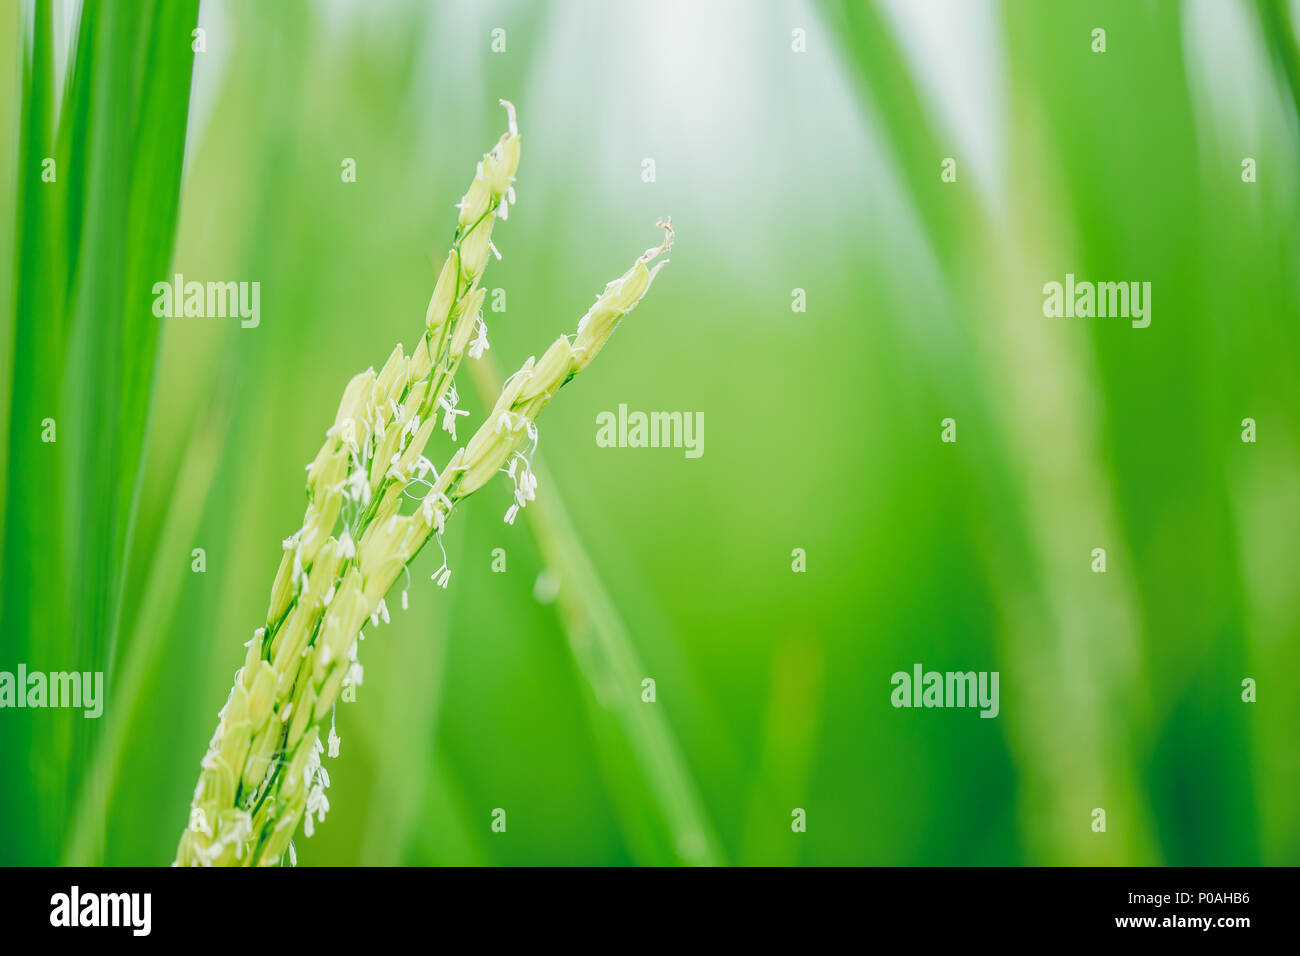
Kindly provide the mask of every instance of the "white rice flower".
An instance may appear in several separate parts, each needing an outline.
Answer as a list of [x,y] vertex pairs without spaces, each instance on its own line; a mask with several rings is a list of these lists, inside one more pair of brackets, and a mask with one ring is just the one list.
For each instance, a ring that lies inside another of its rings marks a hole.
[[364,507],[369,505],[371,493],[369,477],[365,469],[360,466],[351,471],[347,478],[345,495],[354,501],[358,502]]
[[339,757],[341,740],[336,731],[334,716],[332,714],[330,730],[327,740],[327,754],[331,759]]
[[451,383],[439,403],[445,412],[441,427],[449,433],[454,442],[456,439],[456,416],[468,416],[468,412],[457,408],[459,397],[454,385]]
[[487,326],[481,315],[477,319],[477,332],[476,337],[469,347],[468,352],[471,357],[475,359],[480,359],[485,351],[490,350],[490,344],[487,337]]

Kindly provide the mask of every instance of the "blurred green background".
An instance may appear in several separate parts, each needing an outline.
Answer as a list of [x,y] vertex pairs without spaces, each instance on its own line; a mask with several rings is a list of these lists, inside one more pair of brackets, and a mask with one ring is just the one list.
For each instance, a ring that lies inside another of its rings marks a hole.
[[[597,292],[659,238],[654,219],[671,213],[679,235],[670,266],[591,368],[542,416],[540,499],[509,527],[505,478],[468,500],[449,525],[450,589],[430,583],[436,551],[413,563],[409,610],[368,633],[358,702],[340,707],[328,821],[297,847],[300,864],[1300,864],[1300,375],[1300,176],[1296,4],[1284,2],[625,2],[86,2],[5,4],[0,23],[1,174],[15,200],[0,207],[3,545],[0,670],[105,670],[105,714],[0,709],[0,864],[165,864],[173,858],[203,753],[302,507],[304,473],[350,375],[413,343],[473,165],[505,126],[498,97],[515,102],[524,143],[517,197],[483,284],[506,290],[506,311],[487,313],[494,365],[508,370],[574,326]],[[1001,714],[891,708],[891,673],[925,668],[1000,672]],[[1078,278],[1152,282],[1152,324],[1042,316],[1043,283]],[[596,447],[595,416],[618,407],[704,412],[704,453]],[[176,271],[190,279],[261,282],[261,321],[153,317],[151,285]],[[485,403],[466,367],[459,389],[476,425]],[[428,454],[440,464],[456,447],[439,431]],[[939,442],[946,417],[957,420],[958,443]],[[791,832],[792,809],[807,810],[807,833]],[[40,441],[44,418],[57,419],[57,443]],[[1107,573],[1090,571],[1095,547],[1107,549]],[[1240,700],[1245,677],[1258,681],[1258,702]]]

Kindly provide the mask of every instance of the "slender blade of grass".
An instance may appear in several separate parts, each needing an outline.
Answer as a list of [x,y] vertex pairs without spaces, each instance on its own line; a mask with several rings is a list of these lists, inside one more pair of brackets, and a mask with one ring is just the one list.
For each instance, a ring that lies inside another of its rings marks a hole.
[[[588,700],[591,721],[626,836],[641,862],[662,864],[722,865],[723,853],[684,756],[660,704],[648,705],[641,700],[641,681],[646,674],[629,633],[575,531],[558,488],[537,460],[532,467],[546,491],[524,511],[547,568],[560,579],[557,603],[575,661],[593,693]],[[488,354],[469,366],[476,387],[486,403],[499,390],[501,379]],[[628,778],[637,780],[636,788],[625,785]]]
[[[3,631],[21,648],[15,656],[34,670],[106,672],[109,689],[156,359],[159,325],[152,313],[152,283],[164,277],[174,236],[193,58],[190,33],[197,16],[197,0],[142,5],[86,4],[74,35],[75,51],[55,129],[53,2],[35,3],[32,48],[25,65],[15,297],[13,378],[6,490]],[[61,852],[59,826],[82,781],[77,768],[88,766],[94,723],[65,708],[27,717],[17,736],[33,761],[24,789],[48,810],[11,851],[26,862],[51,861]],[[40,440],[46,418],[54,421],[56,442]],[[42,179],[46,157],[54,160],[51,179]]]

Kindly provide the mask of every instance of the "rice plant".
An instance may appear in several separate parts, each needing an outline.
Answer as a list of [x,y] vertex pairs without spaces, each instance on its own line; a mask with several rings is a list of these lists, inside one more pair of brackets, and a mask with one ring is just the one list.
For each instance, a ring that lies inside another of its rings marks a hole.
[[536,495],[537,481],[529,462],[540,438],[535,420],[557,392],[595,358],[623,317],[636,306],[667,259],[650,264],[672,246],[672,222],[661,219],[665,240],[641,255],[626,273],[609,283],[577,325],[576,334],[559,336],[538,361],[531,356],[505,383],[492,410],[468,442],[439,470],[423,453],[438,423],[456,440],[459,400],[454,379],[464,357],[478,358],[490,347],[481,308],[486,290],[479,284],[495,247],[490,236],[495,221],[507,219],[521,147],[512,104],[504,101],[509,127],[478,165],[473,181],[460,203],[457,229],[428,306],[425,331],[409,357],[398,344],[379,373],[370,368],[350,380],[318,455],[307,467],[307,507],[300,529],[285,540],[264,624],[255,631],[207,751],[176,858],[179,865],[274,865],[297,856],[292,841],[300,822],[308,838],[328,813],[330,777],[321,756],[338,757],[340,741],[332,718],[341,693],[364,680],[358,650],[367,621],[372,628],[391,620],[386,597],[404,573],[401,605],[406,608],[410,562],[433,540],[445,557],[432,579],[446,589],[451,576],[441,538],[457,505],[501,471],[512,481],[514,498],[503,519],[510,524]]

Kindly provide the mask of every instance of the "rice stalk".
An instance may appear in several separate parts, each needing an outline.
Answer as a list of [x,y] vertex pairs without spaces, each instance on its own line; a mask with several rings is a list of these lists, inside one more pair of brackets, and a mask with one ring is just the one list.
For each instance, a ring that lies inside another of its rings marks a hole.
[[[378,374],[371,368],[350,380],[319,453],[307,468],[308,504],[300,530],[283,542],[284,554],[273,586],[265,624],[256,630],[208,748],[175,861],[178,865],[274,865],[296,857],[291,841],[301,821],[308,838],[327,813],[329,777],[321,755],[337,756],[339,742],[331,715],[344,688],[364,680],[357,654],[363,626],[389,622],[385,597],[430,539],[437,542],[445,557],[433,580],[446,589],[451,575],[440,539],[457,504],[503,471],[514,484],[514,501],[504,517],[508,524],[535,496],[537,483],[529,462],[538,439],[536,419],[558,390],[593,360],[622,319],[641,299],[664,262],[648,265],[671,245],[671,223],[660,221],[667,234],[662,246],[646,251],[622,277],[610,282],[578,324],[576,335],[559,337],[538,361],[531,357],[507,381],[486,420],[440,471],[422,454],[439,418],[454,440],[460,411],[453,377],[466,353],[478,358],[489,347],[481,311],[485,290],[478,285],[494,247],[490,237],[494,220],[507,218],[520,143],[512,107],[506,102],[510,128],[483,159],[459,207],[458,227],[426,313],[426,331],[409,358],[398,345]],[[320,740],[325,718],[331,717],[326,743]]]
[[[726,860],[681,746],[663,709],[645,705],[639,694],[613,693],[610,688],[639,688],[646,671],[627,625],[573,525],[562,494],[555,490],[525,513],[547,571],[558,579],[556,609],[567,636],[569,651],[591,691],[585,698],[597,749],[610,777],[609,792],[622,816],[630,851],[638,864],[663,865],[667,863],[706,866],[724,865]],[[501,379],[488,355],[468,371],[485,401],[500,391]],[[634,774],[639,787],[615,785],[613,775]],[[540,460],[531,466],[549,486],[550,480]],[[644,839],[646,831],[663,835],[661,840]],[[614,733],[604,732],[613,717]]]

